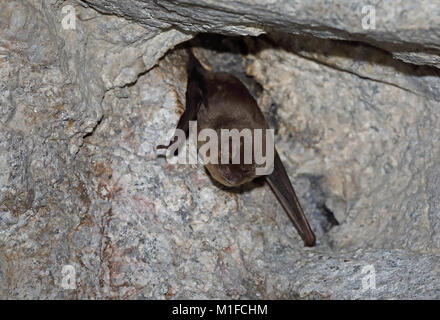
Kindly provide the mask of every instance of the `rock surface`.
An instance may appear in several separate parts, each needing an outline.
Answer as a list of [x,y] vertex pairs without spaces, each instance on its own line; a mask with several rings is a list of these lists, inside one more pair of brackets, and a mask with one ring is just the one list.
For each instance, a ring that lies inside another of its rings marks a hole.
[[91,5],[103,12],[120,15],[139,22],[143,25],[156,27],[164,29],[173,28],[190,32],[211,32],[229,34],[254,35],[283,32],[294,34],[310,35],[315,37],[348,40],[358,40],[378,46],[392,52],[394,56],[405,61],[417,64],[428,64],[440,67],[440,8],[436,0],[407,1],[401,0],[377,1],[379,0],[352,1],[343,4],[338,0],[323,1],[319,0],[298,1],[282,0],[196,0],[164,1],[130,0],[123,1],[113,0],[83,0],[83,2]]
[[[439,264],[440,260],[440,122],[439,35],[439,8],[435,1],[354,2],[349,6],[340,6],[338,2],[296,1],[294,5],[282,0],[201,1],[98,1],[0,0],[0,215],[0,298],[163,299],[220,298],[321,299],[440,298]],[[186,53],[178,44],[193,38],[197,32],[258,36],[237,38],[210,34],[197,36],[191,43],[197,56],[206,66],[236,74],[250,88],[277,134],[276,144],[318,239],[317,247],[306,249],[269,188],[258,181],[237,191],[217,186],[201,166],[171,165],[156,153],[155,145],[166,142],[185,105]],[[376,5],[376,30],[362,30],[362,5]],[[66,5],[74,5],[76,20],[75,30],[62,28]],[[64,267],[69,265],[75,269],[74,288],[66,288]]]

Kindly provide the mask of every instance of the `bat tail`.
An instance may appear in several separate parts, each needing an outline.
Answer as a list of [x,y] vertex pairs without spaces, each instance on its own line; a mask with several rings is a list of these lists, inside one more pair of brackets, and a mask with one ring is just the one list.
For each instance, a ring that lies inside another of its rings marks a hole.
[[304,246],[314,246],[316,241],[315,236],[305,216],[292,185],[277,152],[275,152],[274,167],[272,174],[266,176],[266,180],[274,192],[304,242]]

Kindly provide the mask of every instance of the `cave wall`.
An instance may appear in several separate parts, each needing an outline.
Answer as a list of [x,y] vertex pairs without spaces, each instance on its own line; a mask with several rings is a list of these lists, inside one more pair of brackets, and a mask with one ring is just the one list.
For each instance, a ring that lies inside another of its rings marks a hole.
[[[440,242],[440,148],[439,15],[437,1],[353,1],[348,6],[336,1],[243,0],[239,1],[114,1],[0,0],[0,298],[108,299],[271,298],[329,299],[346,298],[440,298],[438,270]],[[206,67],[236,74],[249,87],[276,133],[276,144],[319,242],[315,248],[305,247],[269,188],[258,181],[238,193],[215,185],[201,166],[171,165],[154,151],[156,145],[166,142],[185,105],[186,74],[184,45],[190,45]],[[363,5],[374,5],[377,17],[375,30],[362,29]],[[375,272],[376,286],[364,291],[362,282],[371,266]],[[62,27],[69,12],[62,10],[69,4],[75,11],[75,29]],[[64,266],[72,266],[75,271],[74,288],[66,288]]]

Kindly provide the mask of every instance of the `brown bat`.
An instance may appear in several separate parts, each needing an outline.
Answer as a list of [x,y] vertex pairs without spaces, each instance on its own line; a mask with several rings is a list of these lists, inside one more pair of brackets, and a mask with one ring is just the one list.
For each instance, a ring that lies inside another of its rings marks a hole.
[[[186,108],[178,123],[177,128],[183,130],[188,137],[189,122],[197,120],[198,131],[209,127],[219,133],[221,129],[260,129],[264,130],[268,128],[266,120],[257,103],[245,86],[239,79],[229,73],[208,71],[204,68],[188,48],[189,60],[187,69],[188,73],[188,78],[186,96]],[[304,242],[305,246],[315,246],[315,237],[304,214],[285,169],[276,150],[274,150],[273,169],[272,173],[264,177],[279,200]],[[258,165],[254,161],[249,164],[242,163],[236,164],[207,163],[206,167],[213,178],[220,183],[228,187],[239,186],[256,178],[256,169]],[[176,142],[176,136],[168,146],[158,146],[157,148],[168,148]],[[240,140],[240,148],[243,152],[243,146]],[[222,154],[219,149],[218,155]],[[241,152],[240,156],[245,153]]]

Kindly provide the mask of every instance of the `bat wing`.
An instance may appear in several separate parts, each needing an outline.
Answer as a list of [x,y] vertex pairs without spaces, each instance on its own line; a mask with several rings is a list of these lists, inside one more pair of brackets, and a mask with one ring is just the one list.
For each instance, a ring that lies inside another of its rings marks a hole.
[[[187,70],[188,74],[187,88],[186,95],[186,107],[184,112],[178,122],[176,129],[177,131],[179,129],[184,131],[187,138],[188,137],[189,131],[189,122],[197,120],[197,115],[199,111],[200,107],[203,103],[204,92],[205,86],[205,81],[203,72],[203,68],[193,54],[189,48],[187,51],[189,55],[189,61]],[[155,148],[159,149],[166,149],[176,142],[177,138],[175,133],[173,140],[166,146],[160,145]],[[176,148],[176,152],[178,151]]]
[[266,180],[274,192],[304,242],[305,246],[315,246],[315,235],[311,229],[302,209],[285,169],[277,152],[275,152],[274,167],[272,174],[266,176]]

